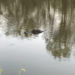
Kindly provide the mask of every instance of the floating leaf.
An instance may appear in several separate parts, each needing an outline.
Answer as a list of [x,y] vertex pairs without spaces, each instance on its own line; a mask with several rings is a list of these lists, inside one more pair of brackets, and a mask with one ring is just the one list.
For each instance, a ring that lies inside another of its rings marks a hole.
[[25,68],[21,68],[19,71],[19,75],[21,75],[21,72],[26,72],[26,69]]
[[0,67],[0,72],[2,72],[2,69]]
[[26,72],[26,69],[25,68],[21,68],[20,71]]

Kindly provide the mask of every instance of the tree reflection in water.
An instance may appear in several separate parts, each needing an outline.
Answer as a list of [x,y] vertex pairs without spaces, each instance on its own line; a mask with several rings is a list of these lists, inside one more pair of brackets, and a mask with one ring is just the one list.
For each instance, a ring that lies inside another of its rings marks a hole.
[[6,23],[5,29],[4,32],[5,30],[5,35],[7,36],[12,35],[16,37],[20,36],[23,40],[23,38],[28,38],[34,36],[36,36],[31,34],[24,35],[24,32],[29,32],[34,29],[41,29],[41,28],[45,31],[43,35],[44,35],[44,38],[46,42],[47,47],[46,45],[48,51],[50,51],[55,58],[58,57],[58,58],[65,57],[63,58],[69,57],[71,53],[71,49],[75,42],[74,27],[75,29],[74,23],[75,25],[74,19],[75,21],[75,13],[74,15],[75,11],[75,0],[56,0],[58,1],[54,0],[40,0],[42,1],[38,0],[10,0],[12,1],[8,0],[0,0],[0,15],[4,17],[5,18],[7,22]]

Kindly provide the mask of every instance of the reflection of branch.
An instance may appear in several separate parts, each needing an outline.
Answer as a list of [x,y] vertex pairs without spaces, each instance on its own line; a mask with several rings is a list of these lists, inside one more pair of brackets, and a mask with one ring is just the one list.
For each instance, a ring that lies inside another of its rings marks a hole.
[[[52,53],[54,57],[59,57],[60,59],[61,56],[65,57],[69,57],[70,53],[71,46],[70,42],[71,44],[70,38],[71,40],[71,35],[70,37],[71,33],[69,29],[65,30],[64,31],[65,27],[62,31],[62,27],[61,29],[58,33],[54,35],[52,44],[51,42],[47,42],[47,47],[48,51],[52,51],[50,52]],[[48,41],[49,41],[49,40],[48,39]]]
[[[50,41],[51,36],[52,37],[50,33],[48,30],[48,33],[46,33],[50,36],[46,37],[48,36],[44,37],[46,38],[47,46],[48,51],[52,51],[50,52],[52,53],[54,57],[59,57],[60,59],[61,56],[65,58],[70,56],[70,52],[72,44],[71,40],[72,38],[71,27],[70,23],[71,25],[72,20],[68,21],[68,17],[69,19],[71,17],[72,19],[72,15],[73,9],[72,11],[72,6],[71,6],[71,12],[70,14],[70,10],[67,9],[70,9],[70,8],[68,8],[67,3],[67,1],[63,0],[62,1],[62,6],[61,13],[62,17],[61,15],[61,21],[59,25],[59,29],[56,31],[55,29],[55,32],[53,32],[53,28],[55,27],[52,28],[55,17],[54,18],[55,14],[55,9],[56,11],[55,5],[55,1],[54,4],[54,9],[53,7],[54,11],[53,18],[51,18],[53,22],[52,21],[51,28],[51,32],[55,33],[56,34],[52,34],[53,36],[52,40],[53,38],[53,42]],[[70,15],[71,16],[68,15],[69,13]],[[49,27],[48,29],[49,31]]]

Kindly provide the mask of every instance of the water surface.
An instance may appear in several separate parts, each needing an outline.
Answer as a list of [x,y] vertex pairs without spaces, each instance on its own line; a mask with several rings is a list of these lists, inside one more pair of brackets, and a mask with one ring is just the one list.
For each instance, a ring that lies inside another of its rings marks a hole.
[[[0,75],[75,75],[75,53],[75,14],[75,1],[73,0],[34,0],[0,0]],[[33,30],[36,29],[44,31],[44,32],[38,34],[34,34],[30,32]],[[24,32],[27,32],[25,35]]]

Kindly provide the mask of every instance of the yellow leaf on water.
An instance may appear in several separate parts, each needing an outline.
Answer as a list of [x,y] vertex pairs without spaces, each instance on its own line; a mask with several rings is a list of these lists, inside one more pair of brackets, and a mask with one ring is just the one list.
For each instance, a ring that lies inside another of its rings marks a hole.
[[20,71],[22,71],[26,72],[26,69],[25,68],[21,68]]
[[2,69],[0,67],[0,72],[2,72]]

